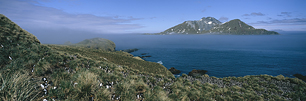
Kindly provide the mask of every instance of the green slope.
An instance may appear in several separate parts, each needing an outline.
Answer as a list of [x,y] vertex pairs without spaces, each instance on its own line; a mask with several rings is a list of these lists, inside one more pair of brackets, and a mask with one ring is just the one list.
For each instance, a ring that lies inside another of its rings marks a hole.
[[96,49],[111,51],[115,51],[116,46],[115,43],[107,39],[101,38],[94,38],[90,39],[86,39],[80,42],[75,44],[71,44],[67,43],[67,45],[75,46],[84,47]]
[[108,51],[99,50],[87,48],[79,47],[64,46],[54,45],[46,45],[49,47],[53,50],[63,53],[70,54],[79,54],[77,55],[87,59],[93,60],[97,62],[107,62],[115,64],[122,66],[126,66],[129,68],[137,70],[140,72],[147,73],[157,74],[167,76],[172,76],[171,72],[166,69],[163,65],[157,63],[140,60],[133,58],[133,55],[130,54],[125,52],[119,51],[114,52]]
[[208,32],[213,33],[226,34],[239,35],[278,35],[279,33],[272,31],[268,31],[264,29],[256,29],[253,27],[249,25],[248,25],[240,20],[239,19],[235,19],[218,26],[215,27]]

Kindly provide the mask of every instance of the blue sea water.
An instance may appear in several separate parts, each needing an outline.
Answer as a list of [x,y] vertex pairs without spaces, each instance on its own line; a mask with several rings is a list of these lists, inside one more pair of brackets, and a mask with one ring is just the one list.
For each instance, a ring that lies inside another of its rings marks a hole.
[[[138,51],[131,53],[136,56],[142,56],[143,52],[153,57],[144,58],[145,60],[153,62],[161,61],[165,67],[169,68],[173,67],[187,74],[193,69],[197,69],[208,70],[207,75],[218,77],[238,76],[255,75],[266,74],[275,76],[281,74],[288,77],[294,77],[291,75],[298,73],[306,76],[306,33],[297,32],[281,33],[281,35],[144,35],[130,34],[108,35],[88,35],[84,36],[80,35],[73,35],[75,36],[66,35],[70,37],[65,37],[66,41],[70,41],[74,43],[79,42],[85,39],[97,37],[105,38],[113,41],[116,45],[116,50],[138,48]],[[61,44],[65,42],[65,40],[59,43],[59,41],[53,42],[51,37],[37,35],[42,43]],[[58,36],[55,40],[60,40]]]
[[141,54],[145,53],[153,57],[143,58],[148,61],[155,62],[162,61],[163,65],[168,68],[173,67],[187,74],[193,69],[197,69],[208,70],[207,74],[211,76],[220,77],[236,76],[255,75],[266,74],[275,76],[281,74],[285,76],[292,77],[293,74],[297,73],[306,75],[306,33],[283,33],[280,35],[104,35],[104,37],[115,42],[117,50],[125,49],[138,48],[138,51],[131,53],[136,56],[142,56]]

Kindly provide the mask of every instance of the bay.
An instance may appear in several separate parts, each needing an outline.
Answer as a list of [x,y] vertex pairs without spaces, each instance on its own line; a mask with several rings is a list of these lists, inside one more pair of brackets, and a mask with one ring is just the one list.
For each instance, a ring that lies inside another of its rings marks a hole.
[[188,74],[193,69],[197,69],[208,70],[207,75],[218,77],[257,75],[266,74],[275,76],[281,74],[288,77],[292,77],[293,74],[297,73],[306,75],[306,33],[284,33],[281,35],[104,35],[104,37],[115,42],[118,50],[136,48],[140,49],[138,51],[131,53],[136,56],[142,56],[143,52],[153,57],[143,58],[148,61],[155,62],[162,61],[164,66],[168,68],[173,67],[182,71],[182,73]]
[[306,76],[306,32],[281,32],[280,35],[151,35],[129,34],[105,34],[101,35],[95,34],[66,35],[67,37],[57,37],[55,40],[47,36],[37,35],[42,43],[53,44],[61,44],[66,41],[70,41],[74,43],[79,42],[85,39],[93,38],[97,37],[109,39],[116,44],[116,50],[120,50],[138,48],[138,51],[131,53],[136,56],[142,56],[145,52],[145,56],[150,56],[152,57],[143,58],[147,61],[155,62],[162,61],[163,65],[168,68],[174,67],[186,74],[193,69],[197,69],[208,70],[207,74],[211,76],[219,77],[238,76],[267,74],[275,76],[281,74],[288,77],[294,77],[291,75],[298,73]]

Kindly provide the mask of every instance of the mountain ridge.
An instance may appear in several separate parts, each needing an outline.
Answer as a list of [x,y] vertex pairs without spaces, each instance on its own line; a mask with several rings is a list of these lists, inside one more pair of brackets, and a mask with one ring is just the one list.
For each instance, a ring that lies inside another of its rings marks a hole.
[[[162,34],[166,34],[179,33],[183,34],[196,33],[200,33],[205,32],[211,29],[213,26],[221,24],[221,22],[216,19],[212,17],[204,17],[199,20],[189,21],[185,21],[182,23],[168,29],[163,32],[160,33]],[[188,30],[185,30],[186,29]]]
[[280,34],[274,31],[268,31],[264,29],[256,29],[253,27],[245,23],[239,19],[234,19],[224,23],[222,23],[218,20],[212,17],[206,17],[208,18],[203,17],[203,18],[199,20],[189,21],[185,21],[182,23],[168,29],[164,31],[159,33],[154,33],[158,35],[181,34],[209,34],[207,33],[216,34],[220,34],[239,35],[276,35]]
[[278,35],[279,33],[272,31],[268,31],[264,29],[256,29],[253,27],[245,23],[239,19],[233,19],[233,20],[226,22],[221,25],[217,26],[210,30],[210,33],[223,34],[240,35]]

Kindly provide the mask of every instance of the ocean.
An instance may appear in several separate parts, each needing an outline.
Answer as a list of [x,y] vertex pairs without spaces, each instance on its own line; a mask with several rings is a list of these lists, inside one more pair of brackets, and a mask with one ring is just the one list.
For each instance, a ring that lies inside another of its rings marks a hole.
[[219,77],[257,75],[266,74],[276,76],[281,74],[288,77],[294,77],[291,75],[298,73],[306,76],[306,33],[283,33],[280,35],[114,35],[106,36],[104,37],[115,42],[117,50],[129,49],[133,48],[137,48],[140,50],[130,53],[136,56],[152,56],[150,57],[144,58],[144,60],[154,62],[162,62],[165,67],[169,68],[173,67],[187,74],[193,69],[208,70],[207,74],[211,76]]
[[94,35],[89,37],[99,37],[111,40],[116,43],[116,50],[120,50],[136,48],[140,50],[130,53],[136,56],[152,56],[150,57],[144,58],[144,60],[154,62],[162,62],[165,67],[169,69],[169,68],[173,67],[179,70],[183,73],[188,74],[193,69],[208,70],[207,74],[210,76],[220,77],[237,76],[235,77],[250,75],[259,75],[264,74],[276,76],[281,74],[288,77],[294,77],[291,75],[298,73],[306,76],[306,33],[294,32],[296,33],[284,33],[280,35],[148,35],[130,34],[108,35]]

